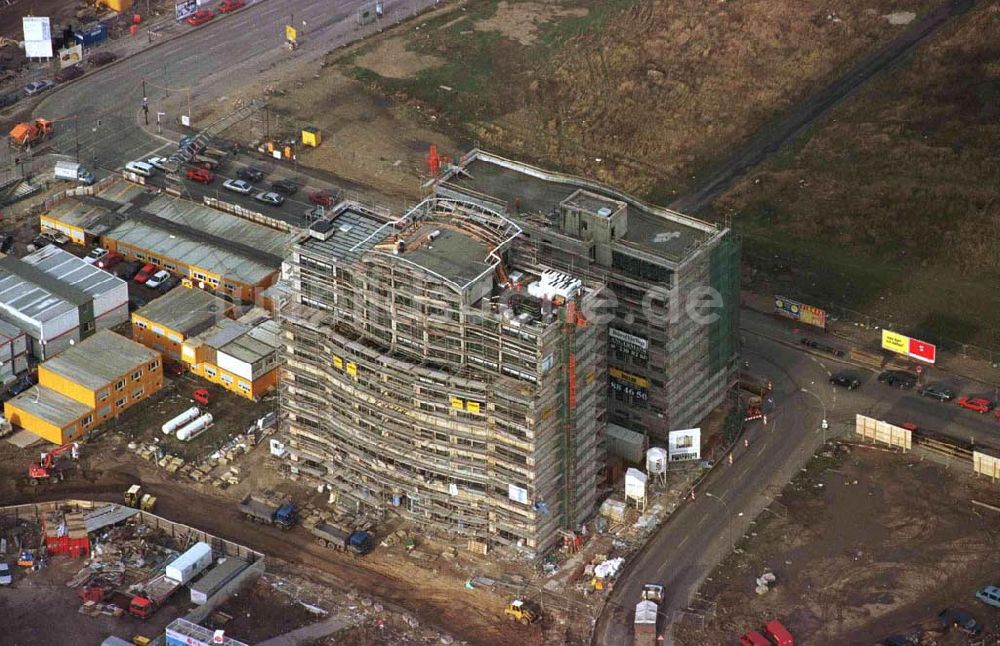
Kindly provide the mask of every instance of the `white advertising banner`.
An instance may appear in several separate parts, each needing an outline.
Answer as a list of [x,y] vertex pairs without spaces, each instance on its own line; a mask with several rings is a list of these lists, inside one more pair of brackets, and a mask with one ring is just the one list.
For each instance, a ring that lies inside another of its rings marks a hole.
[[34,17],[28,16],[22,18],[22,23],[24,35],[25,55],[29,58],[53,58],[53,53],[50,23],[50,17]]
[[700,459],[700,428],[694,428],[684,430],[672,431],[668,433],[668,459],[672,462],[678,461],[695,460]]

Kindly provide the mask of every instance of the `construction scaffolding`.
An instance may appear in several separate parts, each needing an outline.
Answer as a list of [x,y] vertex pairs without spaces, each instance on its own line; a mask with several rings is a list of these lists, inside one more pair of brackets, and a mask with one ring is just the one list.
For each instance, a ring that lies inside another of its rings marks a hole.
[[592,305],[593,292],[585,277],[548,273],[553,293],[536,293],[546,267],[510,263],[510,250],[520,242],[521,228],[491,209],[454,200],[430,199],[391,222],[383,222],[356,205],[333,211],[331,224],[299,240],[292,252],[292,282],[298,285],[297,297],[281,311],[287,347],[281,402],[288,415],[290,456],[333,487],[338,503],[348,508],[391,506],[423,526],[495,545],[515,545],[540,553],[558,544],[560,528],[574,528],[591,514],[598,496],[604,395],[602,325],[588,323],[578,311]]

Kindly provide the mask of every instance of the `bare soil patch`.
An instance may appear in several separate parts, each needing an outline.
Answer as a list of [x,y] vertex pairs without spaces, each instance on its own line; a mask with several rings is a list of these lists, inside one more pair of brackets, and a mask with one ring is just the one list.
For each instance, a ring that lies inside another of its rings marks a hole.
[[502,0],[497,4],[496,12],[492,17],[477,21],[473,27],[478,31],[488,31],[499,32],[505,37],[524,45],[533,45],[540,36],[540,24],[568,17],[583,17],[589,13],[589,9],[585,7],[562,6],[556,2],[541,3],[535,2],[509,2]]
[[[995,583],[992,577],[1000,561],[994,546],[996,538],[995,517],[973,507],[970,499],[998,503],[996,486],[913,456],[850,445],[848,454],[817,457],[783,492],[772,512],[761,517],[739,546],[744,551],[727,559],[712,573],[701,594],[713,604],[717,615],[706,620],[704,628],[686,621],[677,628],[678,644],[725,643],[777,616],[803,644],[850,644],[871,643],[934,619],[944,607],[963,607],[983,622],[992,624],[993,611],[975,601],[974,592],[979,586]],[[755,593],[755,579],[768,571],[777,576],[773,588],[762,596]],[[934,634],[938,644],[966,643],[960,634]]]
[[411,78],[422,70],[442,65],[444,61],[439,57],[427,54],[421,54],[407,49],[406,42],[403,38],[390,38],[379,43],[374,49],[359,56],[356,60],[356,64],[367,68],[384,77],[399,79]]

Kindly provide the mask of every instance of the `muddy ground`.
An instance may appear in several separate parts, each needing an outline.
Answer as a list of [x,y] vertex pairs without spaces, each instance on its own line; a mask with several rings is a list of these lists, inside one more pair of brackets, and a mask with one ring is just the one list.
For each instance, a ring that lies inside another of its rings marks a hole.
[[[699,613],[688,616],[677,631],[679,646],[732,642],[738,636],[776,617],[788,627],[799,644],[869,644],[934,619],[943,608],[966,608],[992,632],[996,612],[973,597],[979,586],[1000,583],[999,512],[972,505],[972,500],[1000,503],[997,485],[913,456],[850,444],[843,453],[816,457],[783,492],[774,511],[763,515],[738,545],[740,552],[718,566],[700,592]],[[772,571],[777,581],[766,595],[755,594],[755,578]],[[937,644],[965,644],[964,635],[932,633]]]

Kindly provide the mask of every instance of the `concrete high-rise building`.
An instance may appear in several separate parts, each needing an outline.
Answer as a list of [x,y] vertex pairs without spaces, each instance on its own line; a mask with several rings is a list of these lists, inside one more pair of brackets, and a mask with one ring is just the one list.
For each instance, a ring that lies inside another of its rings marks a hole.
[[350,203],[340,204],[294,243],[289,263],[291,297],[281,310],[285,365],[280,391],[290,454],[298,470],[330,483],[344,506],[392,508],[421,524],[486,543],[512,545],[543,553],[560,541],[559,529],[575,527],[594,512],[603,483],[605,429],[610,417],[657,438],[675,425],[695,422],[722,399],[735,374],[735,304],[724,302],[713,323],[691,324],[657,319],[670,308],[671,286],[708,286],[735,298],[739,252],[725,230],[646,205],[605,187],[476,153],[437,182],[434,195],[397,218]]

